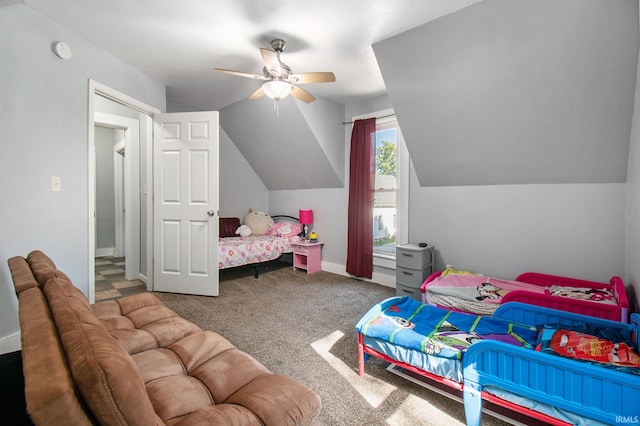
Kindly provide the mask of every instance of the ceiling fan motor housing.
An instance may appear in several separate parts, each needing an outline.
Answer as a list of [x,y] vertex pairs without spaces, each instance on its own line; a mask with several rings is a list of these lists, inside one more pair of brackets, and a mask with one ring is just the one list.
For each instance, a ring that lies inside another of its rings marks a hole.
[[271,45],[274,51],[278,52],[278,53],[282,52],[285,48],[286,47],[286,43],[284,40],[280,39],[275,39],[271,41]]

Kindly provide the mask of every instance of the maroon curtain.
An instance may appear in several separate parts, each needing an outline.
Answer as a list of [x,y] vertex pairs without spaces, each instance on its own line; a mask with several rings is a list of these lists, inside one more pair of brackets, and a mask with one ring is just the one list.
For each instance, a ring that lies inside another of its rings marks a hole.
[[356,120],[353,127],[351,139],[349,192],[348,221],[348,244],[347,251],[346,272],[357,277],[372,278],[373,262],[373,214],[374,192],[375,146],[376,118]]

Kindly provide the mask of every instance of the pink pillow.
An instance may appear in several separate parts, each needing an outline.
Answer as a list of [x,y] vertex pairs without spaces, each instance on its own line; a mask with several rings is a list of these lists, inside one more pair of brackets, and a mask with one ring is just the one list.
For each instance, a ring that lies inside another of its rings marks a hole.
[[278,222],[273,225],[268,231],[268,235],[275,236],[280,236],[285,237],[294,236],[298,234],[302,231],[302,225],[298,223],[286,222]]

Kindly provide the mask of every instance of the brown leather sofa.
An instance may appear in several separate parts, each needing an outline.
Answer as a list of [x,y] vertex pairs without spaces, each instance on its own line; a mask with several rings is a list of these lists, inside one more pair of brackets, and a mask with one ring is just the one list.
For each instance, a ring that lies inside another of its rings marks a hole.
[[226,339],[211,331],[206,331],[177,315],[150,293],[141,294],[90,305],[85,297],[43,252],[35,250],[25,258],[17,255],[8,261],[18,299],[27,410],[36,425],[186,425],[205,424],[228,425],[301,425],[316,424],[321,408],[320,397],[304,385],[288,377],[273,374],[252,357],[236,348]]

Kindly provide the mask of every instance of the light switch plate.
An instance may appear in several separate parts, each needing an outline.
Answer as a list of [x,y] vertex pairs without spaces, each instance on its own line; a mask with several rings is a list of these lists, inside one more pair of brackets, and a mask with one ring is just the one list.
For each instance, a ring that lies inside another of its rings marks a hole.
[[61,177],[59,176],[51,176],[51,191],[54,192],[61,192]]

